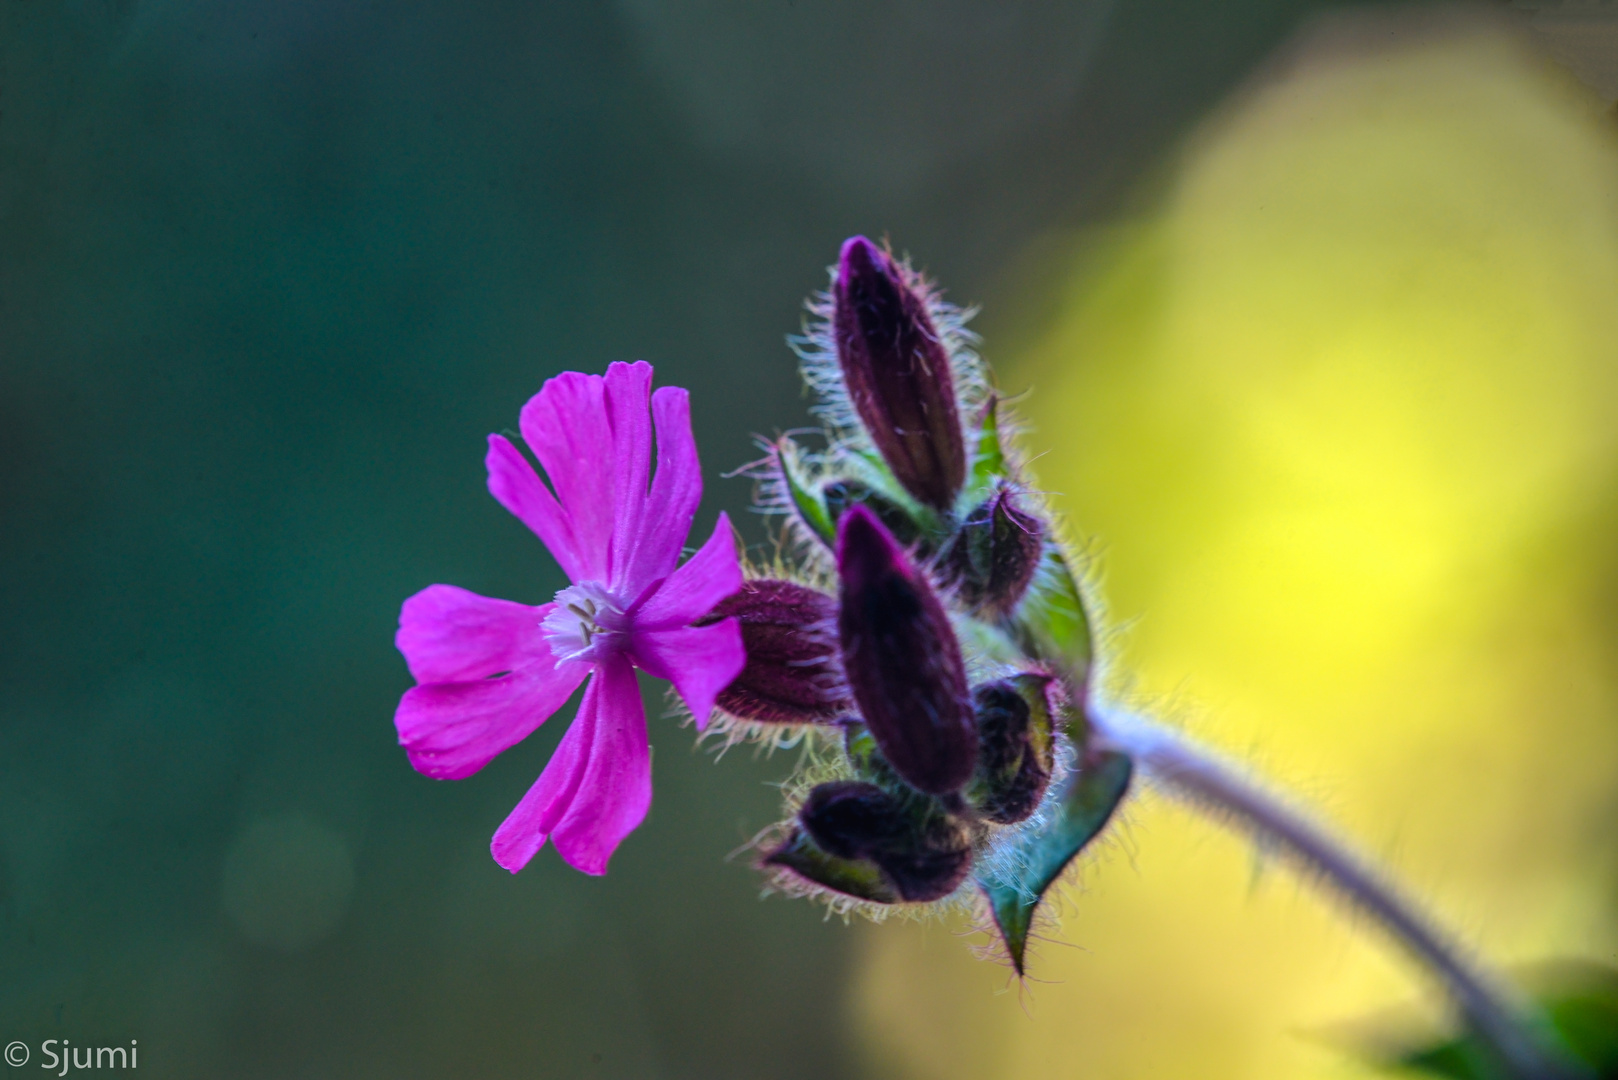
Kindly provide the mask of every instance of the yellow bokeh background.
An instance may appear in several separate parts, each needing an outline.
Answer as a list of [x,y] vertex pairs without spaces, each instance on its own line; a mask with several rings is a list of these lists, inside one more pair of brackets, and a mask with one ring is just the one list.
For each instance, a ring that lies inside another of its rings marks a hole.
[[[1060,314],[1013,357],[997,356],[1002,386],[1026,387],[1035,472],[1094,558],[1097,592],[1107,606],[1107,684],[1254,766],[1327,816],[1491,964],[1501,967],[1566,956],[1618,962],[1618,122],[1500,26],[1441,21],[1409,34],[1321,30],[1223,110],[1184,151],[1151,207],[1127,223],[1059,245]],[[1148,793],[1069,887],[1061,927],[1037,951],[1026,987],[970,955],[957,926],[861,927],[862,967],[850,1008],[879,1074],[916,1077],[1281,1078],[1377,1075],[1345,1049],[1345,1024],[1434,1000],[1433,986],[1364,921],[1214,825]]]

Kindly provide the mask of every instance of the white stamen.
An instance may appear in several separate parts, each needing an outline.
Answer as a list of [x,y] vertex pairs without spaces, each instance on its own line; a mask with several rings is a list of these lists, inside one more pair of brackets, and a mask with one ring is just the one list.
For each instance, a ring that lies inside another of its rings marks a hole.
[[623,630],[622,607],[604,585],[596,582],[585,582],[570,586],[556,594],[555,607],[543,620],[541,625],[557,661],[596,660],[607,650],[614,647]]

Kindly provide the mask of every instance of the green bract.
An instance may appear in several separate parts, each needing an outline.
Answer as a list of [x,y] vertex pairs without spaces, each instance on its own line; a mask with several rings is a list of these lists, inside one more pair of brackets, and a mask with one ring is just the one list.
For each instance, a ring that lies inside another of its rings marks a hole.
[[1128,757],[1107,750],[1094,755],[1049,796],[1044,818],[1022,833],[999,856],[1004,869],[980,868],[977,881],[987,896],[996,925],[1002,935],[1012,964],[1020,974],[1024,969],[1027,940],[1038,904],[1068,865],[1105,827],[1128,788],[1133,768]]

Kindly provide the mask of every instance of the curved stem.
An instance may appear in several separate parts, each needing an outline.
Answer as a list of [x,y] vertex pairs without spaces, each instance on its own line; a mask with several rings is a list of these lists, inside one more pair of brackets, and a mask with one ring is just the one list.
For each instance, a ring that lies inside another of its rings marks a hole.
[[1566,1080],[1583,1074],[1536,1036],[1530,1017],[1510,1003],[1510,997],[1469,962],[1436,926],[1362,859],[1319,824],[1246,778],[1243,770],[1163,724],[1092,701],[1086,712],[1094,738],[1132,757],[1139,768],[1173,794],[1198,807],[1224,817],[1300,860],[1372,918],[1440,978],[1475,1035],[1489,1046],[1512,1075],[1520,1080]]

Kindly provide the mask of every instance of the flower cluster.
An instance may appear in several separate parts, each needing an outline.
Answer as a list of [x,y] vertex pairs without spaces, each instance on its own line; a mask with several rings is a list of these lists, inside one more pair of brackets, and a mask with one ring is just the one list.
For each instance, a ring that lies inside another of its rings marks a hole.
[[1088,740],[1083,708],[1093,653],[1084,597],[1040,497],[1030,488],[1010,437],[1010,420],[956,310],[909,266],[860,236],[843,245],[829,291],[810,304],[814,320],[797,345],[825,427],[817,448],[780,438],[754,470],[764,508],[784,515],[798,566],[791,577],[756,577],[715,612],[738,620],[749,661],[720,699],[724,730],[785,740],[806,735],[809,766],[789,789],[788,818],[761,839],[759,865],[778,889],[879,915],[897,906],[984,901],[1019,972],[1034,911],[1051,884],[1105,825],[1130,784],[1131,761]]
[[538,781],[494,835],[493,856],[512,872],[522,868],[549,839],[573,867],[600,874],[618,843],[642,821],[652,797],[646,723],[634,669],[671,681],[699,727],[736,739],[807,743],[806,766],[788,790],[788,817],[758,840],[759,865],[776,888],[869,913],[982,898],[1019,972],[1034,911],[1053,882],[1105,825],[1131,782],[1131,760],[1088,739],[1083,706],[1091,668],[1091,636],[1082,593],[1040,497],[1029,487],[1009,436],[1009,419],[956,309],[891,253],[858,236],[844,244],[829,291],[810,305],[815,319],[797,345],[825,427],[818,448],[780,438],[754,468],[764,509],[785,515],[795,567],[744,577],[726,519],[690,561],[677,565],[702,490],[684,390],[651,391],[650,365],[612,364],[604,377],[569,373],[551,379],[521,413],[521,437],[550,484],[508,438],[489,437],[489,491],[542,539],[573,583],[548,604],[530,607],[435,584],[404,603],[397,641],[419,685],[405,693],[395,717],[400,739],[417,770],[438,778],[464,778],[531,732],[590,677],[577,717]]
[[636,669],[671,682],[701,732],[807,748],[797,777],[787,785],[786,818],[756,838],[757,864],[775,889],[875,916],[957,903],[985,913],[1019,975],[1037,910],[1055,882],[1107,825],[1139,770],[1161,787],[1294,857],[1371,914],[1442,979],[1475,1039],[1480,1064],[1526,1080],[1558,1080],[1586,1075],[1541,1019],[1518,1008],[1354,853],[1218,755],[1095,694],[1091,621],[1074,567],[1016,453],[1012,424],[957,310],[893,254],[858,236],[847,241],[798,350],[825,426],[815,447],[781,437],[753,467],[763,510],[783,515],[790,562],[745,574],[724,514],[706,544],[679,562],[703,489],[684,390],[652,387],[649,364],[612,364],[603,377],[569,372],[549,380],[521,412],[521,443],[489,436],[488,490],[545,543],[571,581],[550,603],[532,607],[434,584],[404,602],[396,642],[418,684],[403,695],[394,719],[413,767],[435,778],[466,778],[534,730],[588,680],[576,717],[542,774],[494,835],[494,859],[516,873],[550,840],[569,865],[597,875],[651,804],[650,750]]

